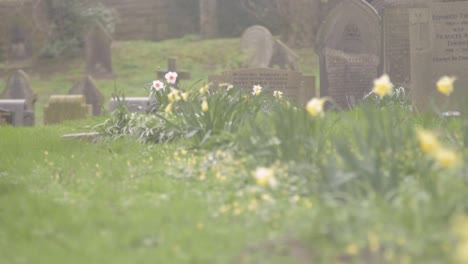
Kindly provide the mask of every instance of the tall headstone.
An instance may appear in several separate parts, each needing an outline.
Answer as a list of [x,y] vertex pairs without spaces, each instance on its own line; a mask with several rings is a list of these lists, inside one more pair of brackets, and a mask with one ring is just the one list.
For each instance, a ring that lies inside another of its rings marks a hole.
[[61,123],[65,121],[72,120],[82,119],[90,116],[92,112],[92,108],[91,105],[86,104],[85,97],[82,95],[54,95],[49,98],[49,103],[44,109],[44,124],[48,125],[51,124],[57,124]]
[[87,76],[84,80],[80,82],[70,89],[69,94],[77,94],[85,96],[86,103],[92,106],[92,112],[94,116],[100,116],[104,100],[104,97],[101,92],[97,88],[93,79],[91,76]]
[[[414,8],[409,10],[409,29],[411,68],[411,96],[416,105],[422,108],[426,108],[432,101],[436,102],[439,108],[444,111],[462,111],[463,106],[467,104],[466,100],[468,95],[468,4],[465,2],[452,2],[448,3],[434,3],[422,8]],[[454,93],[449,97],[439,94],[436,89],[436,83],[440,77],[445,75],[457,77]]]
[[36,95],[30,86],[29,79],[28,75],[22,70],[16,70],[9,78],[7,82],[7,86],[0,96],[0,98],[11,99],[26,99],[26,111],[34,112],[35,109]]
[[316,45],[320,60],[320,67],[321,81],[320,90],[321,96],[329,96],[333,98],[336,103],[342,107],[348,107],[356,101],[361,99],[371,90],[373,80],[381,73],[381,34],[380,17],[375,9],[366,2],[362,0],[347,0],[339,3],[331,10],[321,26],[319,31]]
[[112,65],[112,56],[111,45],[113,40],[112,37],[106,29],[100,23],[96,23],[89,32],[86,38],[86,57],[87,73],[92,76],[96,78],[105,78],[112,77],[114,73]]

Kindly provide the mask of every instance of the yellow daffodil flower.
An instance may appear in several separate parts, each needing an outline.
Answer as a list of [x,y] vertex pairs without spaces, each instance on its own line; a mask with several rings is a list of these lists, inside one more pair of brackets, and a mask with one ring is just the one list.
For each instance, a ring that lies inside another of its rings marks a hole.
[[374,84],[373,93],[377,94],[378,96],[382,98],[387,95],[391,96],[393,93],[393,85],[390,80],[389,76],[386,73],[379,78],[375,80],[374,79]]
[[189,95],[189,93],[187,92],[183,92],[185,93],[181,93],[181,96],[184,101],[188,101]]
[[440,166],[444,168],[450,168],[454,167],[457,163],[458,159],[457,155],[455,151],[443,148],[439,148],[434,154],[434,157]]
[[440,144],[436,136],[431,132],[426,130],[421,129],[417,129],[417,133],[420,147],[423,152],[428,154],[436,152],[440,147]]
[[453,92],[453,85],[456,80],[456,78],[454,77],[444,76],[440,78],[437,83],[437,89],[440,93],[445,95],[448,96]]
[[209,109],[207,100],[206,99],[204,100],[203,101],[201,106],[202,112],[206,112],[204,113],[208,112]]
[[323,115],[323,109],[325,102],[329,99],[325,98],[313,98],[307,103],[306,108],[307,112],[312,116],[314,117]]
[[254,174],[254,177],[256,181],[257,185],[264,187],[271,186],[269,187],[275,188],[278,184],[278,183],[274,175],[274,170],[270,168],[260,167],[258,168],[257,168]]
[[255,85],[253,88],[252,94],[256,96],[258,96],[262,91],[262,87],[259,85]]
[[165,109],[165,113],[171,113],[173,108],[173,103],[171,103],[167,105]]

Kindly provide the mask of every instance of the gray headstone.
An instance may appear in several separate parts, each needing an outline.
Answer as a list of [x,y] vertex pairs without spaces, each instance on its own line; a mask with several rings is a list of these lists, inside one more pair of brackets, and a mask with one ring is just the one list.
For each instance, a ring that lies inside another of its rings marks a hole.
[[7,82],[7,86],[0,96],[1,98],[10,99],[26,99],[26,110],[34,112],[34,107],[36,99],[36,95],[30,86],[29,82],[29,78],[25,72],[21,70],[17,70],[10,76]]
[[101,115],[102,105],[103,105],[104,97],[100,91],[98,90],[92,77],[88,75],[85,79],[76,85],[71,89],[70,88],[69,94],[80,94],[84,96],[87,104],[91,105],[93,109],[93,116],[97,116]]
[[[414,8],[409,10],[409,20],[410,24],[409,33],[410,38],[411,70],[411,96],[416,105],[422,108],[426,108],[431,101],[435,101],[440,109],[444,111],[463,111],[463,107],[467,104],[466,100],[468,95],[468,6],[466,2],[454,2],[450,3],[440,3],[430,4],[425,8]],[[447,75],[456,77],[454,93],[448,97],[437,92],[436,83],[440,77]]]
[[82,119],[90,116],[92,112],[92,107],[86,103],[85,99],[83,95],[52,95],[49,99],[49,103],[44,109],[44,124],[58,124],[70,120]]
[[244,32],[241,39],[241,49],[245,54],[247,58],[247,68],[268,68],[270,65],[271,59],[273,55],[275,46],[275,42],[273,37],[269,30],[265,27],[256,25],[248,28]]
[[300,104],[304,104],[315,95],[315,77],[311,76],[304,76],[299,72],[280,69],[259,68],[255,69],[246,69],[227,71],[218,76],[210,76],[209,81],[216,85],[223,83],[228,83],[232,85],[236,88],[252,91],[254,85],[260,85],[264,90],[261,92],[267,92],[271,94],[275,91],[282,91],[285,98],[291,99]]
[[0,109],[4,110],[4,116],[8,115],[5,112],[9,112],[11,114],[5,119],[9,119],[10,122],[6,122],[14,126],[25,126],[24,121],[25,114],[26,110],[26,100],[22,99],[17,99],[19,100],[0,100]]
[[111,52],[112,37],[108,31],[101,24],[97,23],[92,28],[86,37],[86,57],[87,73],[92,76],[96,78],[101,78],[112,77],[114,73],[112,65],[112,50]]
[[151,104],[152,104],[151,100],[147,97],[127,97],[123,98],[111,98],[109,102],[109,112],[113,112],[118,109],[119,105],[124,104],[127,108],[130,113],[136,112],[146,113],[151,110],[150,109]]
[[332,9],[319,30],[316,46],[320,59],[321,88],[320,89],[321,96],[331,96],[337,104],[343,107],[347,107],[354,102],[363,98],[372,88],[373,80],[378,77],[381,71],[380,67],[381,63],[381,38],[380,17],[375,9],[366,2],[362,0],[347,0],[339,3]]

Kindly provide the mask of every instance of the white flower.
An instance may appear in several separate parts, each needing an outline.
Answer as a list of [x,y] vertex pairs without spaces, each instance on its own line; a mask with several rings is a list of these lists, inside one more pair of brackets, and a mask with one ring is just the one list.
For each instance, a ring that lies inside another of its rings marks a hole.
[[381,98],[388,95],[389,96],[393,95],[393,86],[394,86],[391,82],[389,77],[386,73],[379,78],[375,80],[374,81],[374,85],[373,92],[379,96]]
[[256,169],[254,177],[255,177],[257,185],[264,187],[269,186],[272,188],[276,188],[278,184],[278,182],[274,176],[274,170],[270,168],[260,167]]
[[232,85],[228,85],[226,89],[228,91],[232,89],[233,89],[234,86]]
[[274,97],[279,98],[277,99],[282,98],[283,94],[283,92],[279,91],[274,91],[273,93]]
[[157,91],[166,89],[165,88],[165,87],[164,83],[158,80],[154,80],[156,81],[153,81],[152,85],[153,86],[151,87]]
[[167,72],[165,76],[167,83],[171,84],[175,84],[177,81],[178,74],[175,72]]
[[323,109],[325,102],[329,99],[327,98],[313,98],[307,103],[306,108],[307,112],[312,116],[314,117],[323,115]]
[[259,96],[258,95],[262,92],[262,87],[259,85],[255,85],[253,88],[252,94],[255,95]]

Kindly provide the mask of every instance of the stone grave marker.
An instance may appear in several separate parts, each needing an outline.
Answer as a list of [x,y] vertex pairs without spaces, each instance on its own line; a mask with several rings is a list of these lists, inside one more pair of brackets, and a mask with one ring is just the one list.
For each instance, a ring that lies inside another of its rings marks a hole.
[[235,87],[251,91],[254,85],[260,85],[264,89],[263,92],[267,92],[273,94],[273,91],[282,91],[285,98],[291,99],[301,104],[305,105],[309,99],[315,96],[315,76],[304,76],[299,72],[280,69],[258,68],[256,69],[244,69],[228,71],[223,72],[221,75],[209,77],[209,81],[216,85],[223,83],[229,83]]
[[49,99],[49,103],[44,109],[44,125],[54,124],[58,124],[70,120],[82,119],[88,117],[92,114],[92,106],[87,104],[84,95],[52,95]]
[[7,81],[7,85],[6,87],[0,96],[1,98],[10,99],[25,99],[26,101],[28,111],[34,111],[34,108],[36,99],[36,95],[30,86],[29,81],[29,77],[25,72],[21,70],[17,70],[11,75]]
[[[413,101],[419,108],[423,109],[427,107],[431,101],[436,102],[438,107],[444,111],[462,111],[463,107],[467,104],[466,100],[468,95],[468,6],[467,2],[448,2],[446,3],[432,3],[423,8],[413,8],[409,10],[409,30],[411,67],[411,94]],[[457,77],[454,93],[449,97],[439,94],[436,89],[436,83],[440,77],[445,75]]]
[[87,73],[92,76],[96,78],[101,78],[112,77],[114,73],[112,65],[112,54],[111,45],[113,40],[110,34],[100,23],[96,23],[92,28],[86,37],[85,41],[86,51],[86,57]]
[[344,108],[348,107],[365,96],[372,88],[373,81],[381,72],[381,38],[380,17],[375,9],[366,2],[362,0],[347,0],[339,3],[331,10],[321,26],[318,34],[316,46],[320,59],[320,68],[321,80],[320,90],[321,96],[331,96],[337,104]]
[[165,78],[166,73],[171,72],[176,72],[178,76],[177,78],[177,82],[180,80],[187,80],[191,78],[190,73],[185,71],[179,71],[177,65],[177,59],[175,58],[169,58],[168,61],[168,69],[166,70],[159,70],[157,73],[158,78],[164,80]]
[[152,102],[149,97],[127,97],[123,98],[111,98],[109,102],[109,110],[110,112],[114,112],[118,108],[120,104],[124,104],[127,108],[128,111],[132,113],[135,112],[146,113],[150,111],[151,106]]
[[246,67],[249,68],[272,68],[276,66],[284,69],[297,70],[296,62],[298,55],[283,43],[279,40],[276,40],[268,29],[262,26],[256,25],[250,27],[245,30],[241,38],[241,49],[247,58]]
[[98,116],[101,115],[102,106],[103,106],[104,97],[100,91],[98,90],[92,77],[88,75],[84,80],[80,82],[70,89],[69,94],[80,94],[84,96],[86,100],[86,103],[92,106],[93,111],[92,111],[94,116]]
[[28,114],[26,114],[26,100],[22,99],[7,99],[5,100],[0,100],[0,109],[2,109],[4,118],[7,123],[13,126],[27,126],[31,125]]

